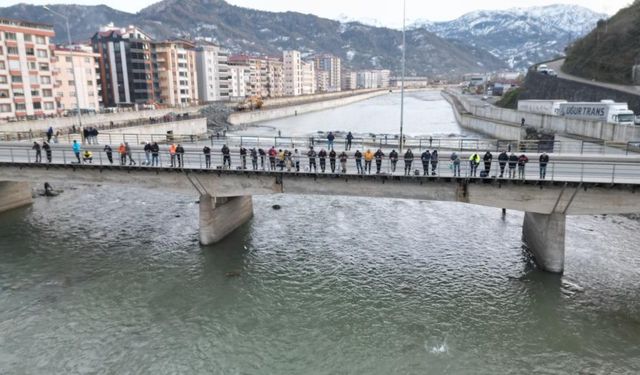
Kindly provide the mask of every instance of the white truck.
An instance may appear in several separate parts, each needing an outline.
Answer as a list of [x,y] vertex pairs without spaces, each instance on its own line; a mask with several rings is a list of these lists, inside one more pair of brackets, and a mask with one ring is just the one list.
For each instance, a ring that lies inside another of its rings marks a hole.
[[560,108],[559,115],[569,118],[596,121],[603,122],[626,125],[634,125],[635,116],[634,112],[628,109],[627,103],[617,103],[612,100],[603,100],[599,102],[577,102],[560,104]]
[[518,111],[540,114],[549,115],[553,115],[558,116],[560,109],[560,105],[568,102],[565,100],[519,100],[518,103]]

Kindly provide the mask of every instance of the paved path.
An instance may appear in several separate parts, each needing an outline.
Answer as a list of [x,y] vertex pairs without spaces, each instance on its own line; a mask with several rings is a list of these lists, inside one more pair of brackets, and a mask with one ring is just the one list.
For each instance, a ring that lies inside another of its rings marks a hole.
[[546,64],[549,68],[554,69],[557,73],[559,78],[561,78],[591,85],[605,88],[619,91],[636,95],[640,95],[640,86],[624,85],[595,81],[583,78],[568,74],[562,71],[562,66],[565,60],[564,59],[560,59],[555,61],[547,63]]

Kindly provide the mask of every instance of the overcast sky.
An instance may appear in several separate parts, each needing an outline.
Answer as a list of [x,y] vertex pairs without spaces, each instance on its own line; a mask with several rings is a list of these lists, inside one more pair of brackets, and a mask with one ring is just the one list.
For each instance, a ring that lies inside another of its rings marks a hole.
[[[401,25],[402,19],[401,0],[390,0],[386,1],[378,0],[226,0],[232,4],[264,10],[275,11],[294,11],[309,13],[328,18],[337,19],[343,16],[351,19],[366,20],[374,20],[386,26],[397,27]],[[581,5],[603,13],[613,14],[621,8],[630,4],[633,0],[482,0],[447,0],[434,6],[435,1],[415,0],[407,0],[407,16],[408,20],[423,19],[435,21],[450,20],[470,11],[481,9],[507,9],[516,6],[520,7],[537,6],[561,3],[568,3]],[[108,5],[114,8],[131,12],[135,12],[154,2],[150,0],[109,0]],[[95,5],[100,1],[80,0],[34,0],[28,1],[2,0],[3,6],[24,2],[32,4],[73,3]]]

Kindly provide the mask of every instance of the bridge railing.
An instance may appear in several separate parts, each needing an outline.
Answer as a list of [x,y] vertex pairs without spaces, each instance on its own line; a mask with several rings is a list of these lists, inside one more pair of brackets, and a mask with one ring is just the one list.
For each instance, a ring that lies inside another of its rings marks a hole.
[[[640,141],[623,143],[617,142],[570,140],[557,141],[551,140],[504,140],[473,138],[442,138],[416,137],[406,139],[404,145],[405,149],[411,148],[415,152],[421,153],[426,150],[431,150],[491,152],[535,152],[585,154],[618,155],[640,154]],[[69,144],[75,140],[84,144],[115,145],[126,143],[133,145],[140,145],[146,143],[168,144],[173,143],[208,145],[221,148],[225,143],[228,147],[265,148],[274,147],[307,149],[312,146],[318,150],[322,148],[328,149],[329,145],[325,135],[304,137],[236,135],[180,134],[165,133],[161,134],[115,133],[101,132],[96,139],[86,140],[78,133],[60,135],[52,140],[53,143]],[[366,137],[358,136],[352,140],[351,150],[381,149],[386,150],[399,149],[399,140],[397,136],[389,135],[371,135]],[[43,135],[35,136],[25,133],[19,139],[14,137],[14,132],[10,135],[0,132],[0,141],[8,141],[41,142],[47,138]],[[336,150],[346,149],[347,141],[341,134],[333,143]]]
[[[348,156],[345,165],[346,173],[342,173],[342,166],[338,157],[335,161],[335,168],[330,158],[322,159],[315,157],[315,170],[309,156],[287,157],[284,161],[277,158],[257,156],[255,172],[265,171],[291,173],[300,172],[355,175],[359,174],[386,175],[430,176],[472,178],[481,178],[483,170],[488,169],[488,178],[496,178],[534,180],[543,179],[540,162],[531,159],[520,173],[520,166],[506,163],[502,175],[500,162],[494,160],[487,166],[482,162],[474,169],[469,161],[462,161],[459,165],[459,173],[453,162],[446,156],[440,157],[437,163],[429,162],[425,173],[425,165],[417,157],[411,161],[410,165],[401,158],[395,164],[385,156],[378,165],[375,159],[368,163],[365,159],[360,159],[360,165],[365,169],[364,173],[358,171],[356,159],[352,155]],[[41,163],[55,165],[75,165],[82,164],[100,167],[170,168],[207,169],[212,171],[225,168],[254,171],[253,160],[250,154],[243,158],[236,151],[230,155],[230,167],[225,165],[223,155],[219,152],[212,152],[209,165],[205,155],[200,152],[187,152],[181,156],[183,163],[177,155],[172,158],[165,150],[159,153],[156,162],[152,155],[139,150],[132,150],[130,155],[121,156],[114,150],[110,160],[106,152],[93,149],[90,159],[84,157],[82,152],[77,158],[73,150],[53,148],[50,163],[46,151],[41,151]],[[552,161],[546,166],[544,179],[554,181],[577,181],[605,183],[623,183],[640,184],[640,163],[634,162],[577,161]],[[0,162],[8,162],[25,164],[36,163],[36,152],[26,147],[0,147]]]

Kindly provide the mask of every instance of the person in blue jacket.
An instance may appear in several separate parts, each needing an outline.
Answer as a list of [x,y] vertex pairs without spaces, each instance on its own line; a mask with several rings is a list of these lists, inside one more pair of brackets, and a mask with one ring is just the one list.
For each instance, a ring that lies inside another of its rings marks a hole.
[[78,163],[81,163],[80,155],[81,149],[81,145],[76,141],[78,140],[74,140],[72,145],[73,151],[77,159]]

